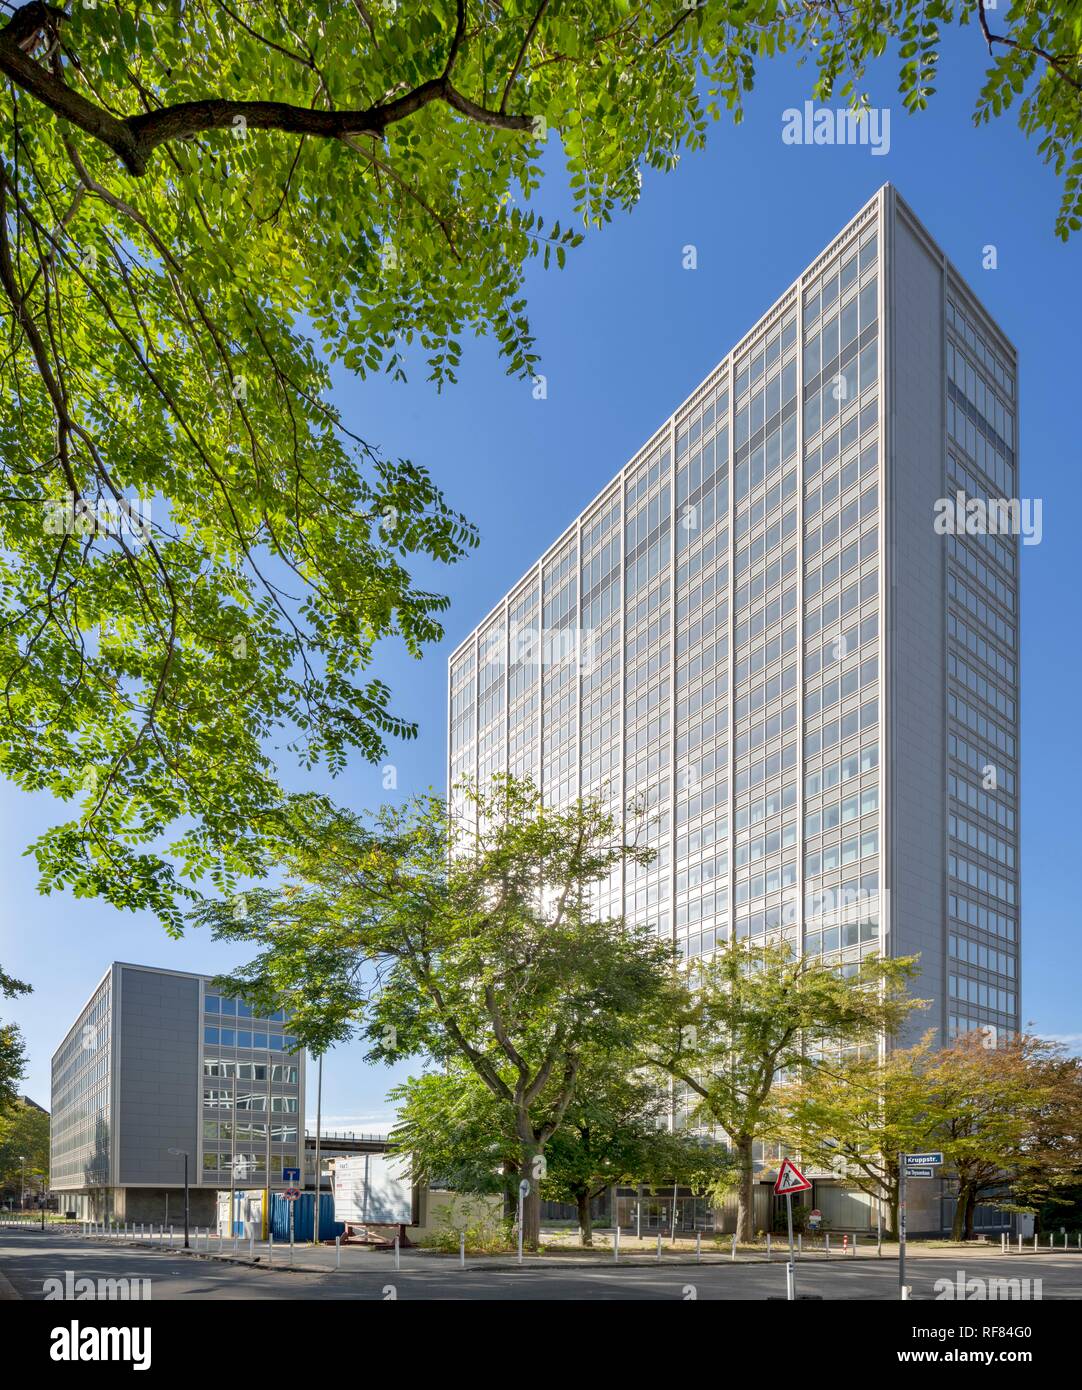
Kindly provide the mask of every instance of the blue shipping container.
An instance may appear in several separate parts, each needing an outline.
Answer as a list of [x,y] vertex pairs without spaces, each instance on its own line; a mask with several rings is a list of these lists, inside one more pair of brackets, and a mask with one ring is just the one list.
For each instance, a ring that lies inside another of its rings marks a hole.
[[[276,1243],[289,1241],[290,1206],[294,1206],[294,1242],[308,1242],[312,1239],[315,1193],[305,1192],[291,1204],[279,1192],[272,1194],[271,1215],[271,1229]],[[345,1224],[334,1221],[334,1208],[333,1195],[323,1192],[320,1196],[320,1217],[319,1240],[331,1240],[345,1232]]]

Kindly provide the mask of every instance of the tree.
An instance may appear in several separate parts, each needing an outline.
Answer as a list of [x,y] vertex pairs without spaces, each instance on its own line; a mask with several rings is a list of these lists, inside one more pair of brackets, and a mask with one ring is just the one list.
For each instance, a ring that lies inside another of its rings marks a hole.
[[884,1202],[890,1213],[890,1229],[897,1233],[898,1155],[905,1151],[942,1150],[945,1168],[959,1184],[951,1237],[957,1240],[973,1239],[975,1207],[982,1201],[1006,1207],[1036,1209],[1072,1188],[1082,1171],[1082,1064],[1055,1045],[1026,1034],[991,1045],[990,1035],[980,1031],[961,1035],[950,1046],[933,1051],[931,1032],[917,1046],[875,1057],[836,1062],[825,1060],[805,1070],[797,1082],[780,1090],[777,1098],[785,1113],[779,1136],[814,1166],[832,1169],[841,1178]]
[[[20,1081],[25,1073],[25,1050],[21,1033],[17,1025],[4,1023],[0,1019],[0,1117],[17,1103],[16,1083]],[[30,986],[0,970],[0,995],[7,998],[13,998],[33,991]]]
[[587,1061],[575,1095],[546,1150],[546,1169],[541,1194],[550,1200],[575,1204],[584,1245],[593,1246],[591,1202],[614,1186],[644,1184],[650,1187],[676,1184],[715,1194],[731,1172],[731,1159],[724,1147],[666,1127],[669,1115],[669,1088],[634,1064],[636,1059],[608,1056]]
[[1034,1205],[1078,1179],[1082,1169],[1082,1147],[1079,1064],[1058,1045],[1027,1034],[993,1041],[980,1030],[962,1035],[931,1058],[923,1078],[944,1159],[959,1184],[951,1237],[960,1241],[974,1238],[974,1210],[979,1203]]
[[[273,754],[279,749],[338,773],[352,753],[378,760],[387,737],[413,734],[368,666],[377,640],[397,633],[415,655],[440,635],[444,597],[416,586],[405,566],[415,558],[454,562],[477,542],[473,527],[448,505],[427,471],[364,440],[332,399],[330,371],[402,373],[415,352],[438,385],[455,379],[464,327],[492,335],[509,372],[528,379],[539,363],[522,289],[530,258],[560,262],[581,236],[531,210],[549,132],[561,143],[575,216],[596,227],[639,198],[642,168],[671,169],[725,107],[737,118],[760,61],[788,48],[815,49],[815,95],[859,102],[864,68],[898,39],[906,106],[926,104],[944,27],[970,19],[968,4],[897,0],[735,6],[594,0],[585,16],[559,0],[304,1],[211,0],[157,7],[130,1],[62,7],[10,1],[1,34],[0,307],[6,345],[0,427],[4,506],[0,511],[0,672],[9,723],[0,769],[21,787],[73,803],[71,815],[33,843],[43,891],[64,887],[129,908],[150,907],[175,932],[193,887],[208,874],[216,887],[262,871],[282,806]],[[976,115],[984,121],[1019,97],[1021,124],[1066,179],[1059,231],[1078,227],[1078,19],[1058,6],[1012,5],[1000,33],[979,10],[992,61]]]
[[733,940],[688,976],[668,1044],[656,1054],[656,1063],[687,1087],[696,1102],[692,1116],[722,1129],[730,1142],[739,1170],[737,1239],[751,1240],[753,1229],[754,1141],[773,1137],[782,1125],[776,1087],[781,1079],[800,1077],[823,1051],[872,1041],[896,1029],[916,1002],[905,998],[905,983],[915,973],[915,958],[882,959],[866,956],[851,979],[815,958],[799,955],[786,940],[759,945]]
[[597,799],[584,799],[563,810],[546,807],[531,783],[500,774],[484,792],[464,790],[464,814],[457,814],[437,797],[421,798],[366,820],[312,797],[299,798],[294,838],[282,846],[283,889],[246,894],[246,915],[238,921],[229,903],[197,904],[192,917],[222,937],[259,943],[260,955],[229,980],[229,988],[256,1002],[275,1000],[289,1008],[296,1037],[316,1051],[360,1028],[372,1044],[371,1057],[392,1060],[413,1054],[468,1066],[495,1097],[516,1140],[516,1180],[530,1184],[524,1220],[526,1244],[537,1247],[544,1152],[576,1093],[585,1056],[631,1050],[665,997],[674,952],[647,931],[593,912],[593,890],[624,862],[648,863],[653,853],[625,841],[618,819]]
[[0,1022],[0,1116],[17,1105],[18,1101],[17,1084],[24,1076],[26,1063],[25,1048],[21,1032],[17,1025]]
[[920,1071],[931,1056],[933,1035],[930,1031],[916,1047],[888,1051],[881,1057],[877,1048],[868,1055],[838,1059],[822,1058],[817,1065],[805,1067],[797,1080],[778,1089],[777,1106],[781,1117],[776,1136],[812,1167],[826,1170],[875,1199],[885,1209],[887,1229],[897,1236],[899,1197],[899,1153],[933,1149],[940,1140],[935,1118],[929,1114],[928,1093]]
[[507,1126],[497,1099],[471,1068],[452,1062],[437,1071],[425,1071],[390,1090],[389,1097],[396,1105],[396,1121],[389,1137],[396,1152],[410,1155],[413,1181],[444,1186],[456,1192],[483,1195],[499,1195],[514,1203],[517,1147],[514,1131]]
[[[669,1112],[668,1088],[635,1066],[642,1057],[611,1055],[588,1058],[581,1067],[574,1095],[545,1147],[540,1198],[575,1205],[584,1245],[593,1246],[591,1202],[615,1185],[689,1186],[698,1192],[715,1193],[731,1171],[731,1160],[724,1147],[665,1129]],[[463,1192],[502,1195],[512,1210],[517,1202],[518,1140],[506,1109],[470,1068],[452,1063],[444,1071],[414,1077],[390,1094],[400,1107],[392,1138],[398,1150],[411,1155],[415,1177]]]
[[8,1193],[20,1192],[25,1173],[28,1189],[32,1182],[42,1190],[47,1189],[50,1157],[49,1114],[39,1107],[22,1099],[17,1099],[11,1109],[0,1114],[0,1187]]

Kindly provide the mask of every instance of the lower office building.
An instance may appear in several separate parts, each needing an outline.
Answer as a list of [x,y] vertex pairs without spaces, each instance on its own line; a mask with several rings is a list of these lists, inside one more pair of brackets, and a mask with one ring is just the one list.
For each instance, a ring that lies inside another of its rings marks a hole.
[[217,1191],[232,1187],[282,1189],[284,1170],[303,1167],[304,1060],[282,1011],[258,1017],[246,1003],[223,995],[209,976],[116,962],[110,966],[52,1058],[51,1185],[61,1209],[86,1220],[177,1223],[183,1220],[184,1157],[187,1153],[192,1223],[206,1225],[215,1220]]

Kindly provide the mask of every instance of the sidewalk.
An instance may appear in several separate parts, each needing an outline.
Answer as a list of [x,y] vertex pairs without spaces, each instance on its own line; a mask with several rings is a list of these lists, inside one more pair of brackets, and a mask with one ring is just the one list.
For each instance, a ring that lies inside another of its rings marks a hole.
[[[71,1226],[64,1232],[85,1242],[168,1253],[177,1258],[195,1258],[264,1269],[324,1275],[340,1270],[353,1273],[403,1270],[418,1272],[459,1264],[459,1254],[414,1247],[396,1253],[364,1245],[293,1243],[254,1241],[224,1237],[202,1231],[190,1233],[190,1250],[183,1250],[183,1234],[174,1227],[172,1244],[167,1233],[88,1235]],[[787,1243],[773,1242],[769,1257],[764,1247],[738,1247],[735,1256],[727,1239],[721,1250],[713,1240],[697,1255],[692,1242],[663,1243],[659,1260],[655,1244],[623,1237],[618,1261],[614,1257],[610,1232],[598,1232],[593,1252],[551,1244],[540,1254],[524,1254],[521,1265],[514,1251],[494,1254],[466,1253],[465,1268],[506,1271],[521,1268],[592,1268],[668,1266],[785,1264],[789,1257]],[[867,1262],[897,1262],[898,1245],[885,1242],[879,1257],[873,1238],[844,1249],[832,1241],[829,1254],[822,1244],[796,1252],[798,1265]],[[1001,1256],[999,1242],[964,1244],[909,1242],[907,1258],[956,1260],[961,1255]],[[1026,1255],[1082,1257],[1082,1249],[1042,1245],[1035,1251],[1030,1240],[1019,1253],[1016,1242],[1007,1250],[1007,1257]]]
[[[294,1244],[292,1253],[287,1243],[237,1240],[235,1249],[230,1237],[191,1235],[191,1249],[183,1250],[181,1234],[174,1231],[174,1240],[132,1236],[83,1236],[88,1243],[99,1241],[109,1245],[161,1251],[177,1257],[199,1258],[276,1270],[325,1274],[341,1270],[349,1272],[385,1272],[396,1268],[394,1251],[356,1244],[332,1245]],[[607,1268],[614,1265],[639,1267],[744,1264],[784,1264],[788,1258],[788,1248],[775,1245],[769,1258],[764,1249],[739,1248],[734,1259],[731,1250],[704,1249],[698,1258],[694,1248],[663,1246],[660,1261],[655,1248],[631,1250],[621,1249],[618,1260],[614,1259],[610,1240],[590,1253],[577,1249],[562,1250],[551,1246],[541,1254],[524,1253],[521,1265],[515,1253],[484,1254],[466,1253],[465,1268],[504,1269],[547,1267]],[[399,1251],[397,1269],[414,1271],[459,1264],[460,1255],[413,1247]],[[842,1254],[840,1250],[810,1250],[797,1257],[802,1264],[877,1259],[874,1242],[867,1248]]]

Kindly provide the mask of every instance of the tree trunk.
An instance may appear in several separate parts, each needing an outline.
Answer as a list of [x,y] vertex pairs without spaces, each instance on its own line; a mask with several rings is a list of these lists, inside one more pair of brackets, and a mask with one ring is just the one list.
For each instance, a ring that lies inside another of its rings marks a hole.
[[581,1194],[576,1197],[579,1224],[582,1234],[582,1244],[587,1247],[592,1247],[591,1200],[589,1193]]
[[966,1193],[966,1189],[960,1186],[956,1201],[955,1211],[952,1222],[951,1235],[951,1241],[962,1241],[964,1237],[964,1228]]
[[951,1231],[951,1240],[964,1241],[973,1239],[975,1206],[977,1197],[977,1190],[972,1181],[960,1179],[955,1211]]
[[737,1242],[750,1243],[754,1235],[754,1182],[753,1159],[753,1136],[739,1136],[736,1141],[735,1148],[739,1166],[739,1178],[736,1232]]
[[977,1192],[975,1187],[970,1187],[965,1207],[965,1217],[964,1240],[974,1240],[975,1209],[977,1202]]

